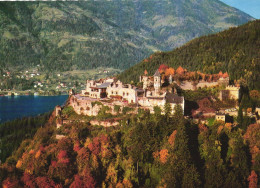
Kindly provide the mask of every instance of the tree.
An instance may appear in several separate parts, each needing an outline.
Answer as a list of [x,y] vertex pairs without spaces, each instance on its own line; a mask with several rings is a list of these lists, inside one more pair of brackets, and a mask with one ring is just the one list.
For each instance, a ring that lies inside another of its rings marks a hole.
[[167,120],[168,122],[169,120],[169,118],[172,112],[171,106],[169,102],[168,104],[167,101],[164,106],[164,113]]
[[[165,172],[165,178],[167,186],[172,187],[197,187],[200,185],[199,174],[191,159],[191,156],[188,145],[188,136],[186,132],[186,129],[183,116],[177,121],[177,131],[176,136],[174,141],[174,145],[173,149],[170,153],[169,159],[174,159],[169,161]],[[176,111],[174,115],[175,117],[179,117],[180,116],[180,112],[179,107],[176,107]]]
[[251,174],[248,178],[249,184],[249,188],[257,188],[257,184],[258,180],[257,175],[254,170],[250,172],[252,173]]
[[167,65],[163,64],[161,64],[158,69],[160,73],[162,73],[166,71],[169,67]]
[[237,119],[238,124],[241,126],[242,126],[243,122],[243,112],[241,107],[239,107]]
[[170,67],[171,68],[166,69],[165,74],[166,76],[173,75],[175,74],[175,70],[174,69]]

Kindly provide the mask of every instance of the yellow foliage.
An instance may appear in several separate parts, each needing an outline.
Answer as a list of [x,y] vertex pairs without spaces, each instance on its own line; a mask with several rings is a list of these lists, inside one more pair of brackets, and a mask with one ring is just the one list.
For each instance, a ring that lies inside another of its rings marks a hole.
[[117,182],[117,171],[114,166],[115,165],[111,163],[108,168],[107,171],[107,173],[106,180],[111,182],[112,184],[116,184]]
[[91,139],[89,138],[87,138],[84,145],[85,148],[88,148],[88,146],[91,142]]
[[30,169],[26,169],[25,172],[32,175],[32,171]]
[[20,168],[22,165],[22,160],[18,160],[17,165],[16,163],[16,168]]
[[98,165],[98,160],[97,156],[93,154],[92,157],[92,165],[96,170],[98,168],[99,164]]

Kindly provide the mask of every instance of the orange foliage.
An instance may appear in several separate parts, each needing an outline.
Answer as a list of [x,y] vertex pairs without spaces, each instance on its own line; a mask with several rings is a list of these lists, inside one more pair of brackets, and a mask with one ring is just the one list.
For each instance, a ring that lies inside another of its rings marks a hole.
[[144,75],[147,75],[148,73],[146,69],[144,72]]
[[29,154],[33,154],[34,152],[34,150],[32,148],[29,152]]
[[260,135],[258,134],[260,131],[260,124],[253,124],[249,125],[246,132],[244,136],[245,140],[247,140],[248,141],[251,148],[255,146],[260,147]]
[[36,159],[40,157],[39,156],[41,155],[41,150],[38,150],[35,156]]
[[158,69],[160,73],[165,72],[169,67],[166,65],[165,64],[161,64]]
[[41,188],[56,187],[55,183],[54,182],[54,181],[47,177],[37,177],[35,180],[35,181],[37,185],[37,187]]
[[164,164],[165,163],[167,162],[167,158],[169,154],[168,155],[168,150],[166,149],[162,149],[160,152],[160,162]]
[[232,123],[226,123],[225,125],[225,129],[226,127],[230,132],[232,128]]
[[223,74],[221,70],[218,75],[220,76],[218,77],[223,77]]
[[260,151],[258,147],[256,146],[254,146],[254,147],[250,149],[250,151],[252,155],[252,163],[256,162],[255,161],[256,156],[259,154],[260,154]]
[[148,62],[148,59],[144,59],[144,62]]
[[20,168],[22,165],[22,160],[18,160],[17,165],[16,163],[16,168]]
[[229,77],[228,73],[226,71],[223,75],[223,78],[225,78]]
[[76,153],[77,152],[81,149],[80,147],[80,143],[78,142],[77,141],[74,145],[73,149]]
[[248,178],[249,184],[249,188],[257,188],[257,182],[258,180],[257,175],[254,170],[250,172],[252,173],[251,174]]
[[172,134],[170,136],[168,140],[168,143],[172,146],[174,146],[175,138],[176,138],[177,130],[174,130]]
[[133,186],[131,182],[132,181],[127,180],[129,179],[124,179],[123,182],[124,187],[127,188],[132,188]]
[[124,188],[124,185],[120,182],[119,181],[116,185],[116,188]]
[[16,180],[12,180],[8,177],[7,179],[3,181],[2,186],[4,188],[14,188],[19,187],[19,181],[15,179]]
[[160,153],[157,151],[155,152],[153,152],[153,158],[156,159],[159,157]]
[[69,159],[67,155],[67,152],[65,150],[61,150],[58,155],[58,162],[60,163],[64,163],[65,164],[69,163]]
[[173,75],[175,74],[175,70],[174,69],[170,67],[171,68],[166,69],[165,74],[166,76]]
[[180,66],[179,66],[176,71],[176,73],[180,75],[184,74],[184,69]]
[[224,127],[221,125],[218,127],[217,134],[220,134]]
[[252,112],[252,108],[247,108],[247,113],[251,113]]
[[208,131],[208,128],[203,124],[199,124],[199,129],[200,133]]

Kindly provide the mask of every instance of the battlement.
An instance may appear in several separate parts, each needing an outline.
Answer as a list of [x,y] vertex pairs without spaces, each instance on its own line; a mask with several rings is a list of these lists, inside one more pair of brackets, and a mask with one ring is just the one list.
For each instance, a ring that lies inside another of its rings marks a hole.
[[228,90],[236,90],[236,91],[240,90],[240,87],[238,87],[233,85],[229,85],[225,88]]

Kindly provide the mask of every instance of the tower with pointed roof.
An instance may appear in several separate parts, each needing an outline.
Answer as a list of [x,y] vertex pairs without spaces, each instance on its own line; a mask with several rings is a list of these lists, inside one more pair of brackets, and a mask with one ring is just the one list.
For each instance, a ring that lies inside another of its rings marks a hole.
[[158,92],[161,86],[161,75],[158,69],[157,70],[153,76],[154,76],[154,88],[156,92]]

